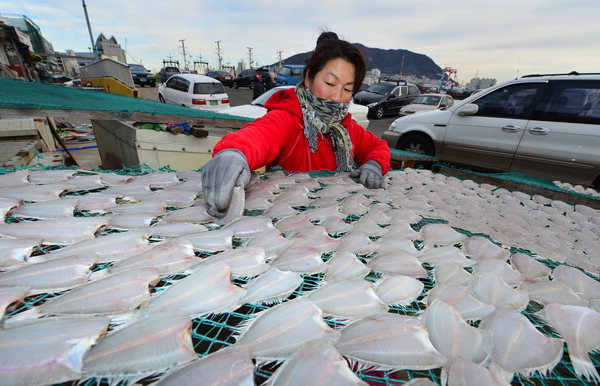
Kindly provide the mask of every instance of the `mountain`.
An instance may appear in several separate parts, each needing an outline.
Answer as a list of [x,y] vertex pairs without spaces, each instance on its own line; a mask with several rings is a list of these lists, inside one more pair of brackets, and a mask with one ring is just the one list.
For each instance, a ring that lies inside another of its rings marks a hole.
[[[437,65],[432,59],[425,55],[412,52],[412,51],[400,49],[391,49],[387,50],[383,49],[367,47],[359,43],[354,43],[361,51],[365,57],[367,64],[367,69],[370,70],[377,68],[385,75],[397,75],[401,73],[405,75],[423,76],[434,79],[439,79],[443,69]],[[305,60],[312,54],[312,51],[290,56],[282,62],[288,64],[305,64]]]

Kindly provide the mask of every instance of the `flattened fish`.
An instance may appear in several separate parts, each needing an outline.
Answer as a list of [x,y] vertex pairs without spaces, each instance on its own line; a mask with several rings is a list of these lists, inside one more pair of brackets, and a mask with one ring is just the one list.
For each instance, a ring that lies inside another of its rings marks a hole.
[[5,236],[26,239],[37,238],[41,238],[44,244],[70,245],[94,238],[97,231],[102,227],[107,226],[107,219],[96,217],[89,217],[87,218],[74,218],[66,220],[48,220],[7,224],[7,223],[0,224],[0,234]]

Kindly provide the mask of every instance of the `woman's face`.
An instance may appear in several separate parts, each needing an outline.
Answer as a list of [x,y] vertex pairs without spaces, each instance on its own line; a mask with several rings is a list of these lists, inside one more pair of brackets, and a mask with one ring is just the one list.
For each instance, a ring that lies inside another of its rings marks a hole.
[[305,84],[314,95],[320,98],[327,99],[342,103],[348,103],[352,98],[353,89],[354,85],[355,69],[353,64],[341,58],[331,59],[310,81],[308,73],[305,79]]

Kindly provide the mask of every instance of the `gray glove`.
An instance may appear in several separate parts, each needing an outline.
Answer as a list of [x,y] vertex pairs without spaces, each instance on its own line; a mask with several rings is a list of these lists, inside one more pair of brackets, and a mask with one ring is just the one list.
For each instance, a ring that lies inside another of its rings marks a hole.
[[235,149],[225,149],[219,153],[203,167],[202,174],[202,183],[204,195],[208,213],[213,217],[222,218],[226,213],[231,200],[234,187],[239,186],[243,187],[249,183],[251,175],[247,161],[243,153]]
[[366,187],[372,189],[383,188],[384,182],[381,166],[377,162],[373,160],[369,160],[362,165],[358,168],[354,170],[350,173],[350,177],[356,181],[361,183]]

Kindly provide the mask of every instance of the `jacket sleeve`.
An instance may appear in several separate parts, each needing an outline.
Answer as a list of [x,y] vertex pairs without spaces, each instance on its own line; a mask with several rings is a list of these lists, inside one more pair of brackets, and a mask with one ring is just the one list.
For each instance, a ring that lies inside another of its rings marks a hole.
[[273,163],[278,158],[279,154],[285,143],[291,140],[294,136],[299,134],[299,121],[293,118],[290,113],[282,110],[272,110],[265,115],[245,125],[236,132],[226,134],[215,146],[214,151],[214,156],[220,151],[229,148],[233,148],[239,150],[246,156],[250,169],[254,170]]
[[389,147],[386,141],[377,137],[373,132],[366,130],[352,119],[350,119],[347,127],[353,146],[354,157],[359,167],[360,166],[369,160],[373,160],[379,163],[382,169],[382,174],[385,175],[388,171],[390,167],[390,163],[391,155]]

